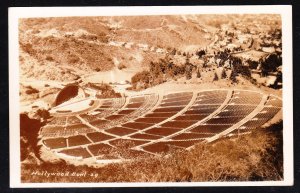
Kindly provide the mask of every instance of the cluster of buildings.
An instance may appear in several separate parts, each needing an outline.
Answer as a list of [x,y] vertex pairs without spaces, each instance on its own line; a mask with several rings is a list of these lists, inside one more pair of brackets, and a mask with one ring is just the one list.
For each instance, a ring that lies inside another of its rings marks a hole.
[[[281,27],[277,20],[266,20],[262,19],[258,20],[254,19],[249,22],[234,22],[221,25],[220,29],[215,34],[216,37],[213,43],[206,47],[205,52],[206,50],[205,63],[208,65],[213,65],[220,66],[221,63],[224,67],[231,68],[230,58],[234,57],[242,59],[242,66],[249,66],[253,78],[259,82],[267,86],[282,85],[282,71],[281,73],[282,64],[278,65],[275,71],[273,70],[266,74],[263,73],[263,68],[266,63],[265,63],[271,55],[276,55],[276,57],[281,59],[282,50]],[[225,57],[220,57],[220,55],[225,54]]]

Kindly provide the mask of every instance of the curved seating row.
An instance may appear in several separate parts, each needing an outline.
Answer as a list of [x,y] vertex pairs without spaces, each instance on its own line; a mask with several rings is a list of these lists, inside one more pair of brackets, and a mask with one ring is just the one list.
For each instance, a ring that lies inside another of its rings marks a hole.
[[[58,155],[64,155],[83,159],[88,158],[93,158],[97,160],[106,159],[127,159],[133,156],[149,154],[166,153],[173,149],[190,147],[232,127],[245,119],[251,113],[255,112],[262,100],[264,94],[252,91],[237,90],[233,91],[227,90],[208,90],[210,91],[189,92],[185,92],[166,94],[160,100],[158,94],[150,94],[120,99],[109,99],[103,100],[100,106],[93,112],[88,114],[66,117],[59,117],[42,128],[40,134],[44,145],[48,148],[58,153]],[[260,111],[252,118],[236,129],[230,134],[236,134],[236,132],[247,132],[262,125],[270,120],[280,111],[282,106],[281,100],[274,96],[269,96],[261,111]]]

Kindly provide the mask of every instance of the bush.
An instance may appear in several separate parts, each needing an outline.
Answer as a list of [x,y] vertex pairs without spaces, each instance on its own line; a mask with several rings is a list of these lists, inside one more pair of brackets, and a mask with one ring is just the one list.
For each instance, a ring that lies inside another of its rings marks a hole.
[[192,74],[193,68],[194,67],[193,64],[192,65],[189,61],[189,57],[187,56],[186,55],[185,69],[186,79],[188,80],[192,78]]
[[49,111],[48,111],[44,109],[38,109],[36,112],[36,114],[39,118],[43,120],[48,120],[46,119],[50,118],[50,114]]
[[[38,137],[40,129],[43,124],[40,120],[36,119],[29,118],[28,114],[20,114],[20,136],[21,142],[24,141],[21,144],[21,159],[22,161],[30,156],[30,154],[34,154],[34,156],[38,159],[40,159],[39,155],[40,150],[40,146],[38,144]],[[49,114],[47,113],[39,112],[40,113],[41,113],[43,117],[47,118]]]
[[233,70],[233,75],[236,76],[239,74],[240,74],[249,78],[251,78],[251,72],[248,66],[244,66],[241,59],[239,58],[233,57],[232,56],[231,61],[233,67],[232,72]]
[[20,47],[25,51],[23,52],[27,52],[27,53],[32,55],[36,53],[36,50],[34,49],[32,44],[28,43],[24,44],[20,43]]
[[136,73],[131,79],[131,83],[133,84],[138,82],[142,82],[149,83],[150,77],[150,72],[145,70],[144,71]]
[[24,92],[29,95],[32,94],[40,93],[38,92],[40,91],[36,89],[31,87],[32,86],[28,86],[26,91]]
[[214,73],[214,76],[213,81],[215,81],[219,80],[217,73]]
[[71,54],[68,58],[68,63],[73,64],[75,64],[79,62],[80,60],[78,56],[72,54],[72,56]]
[[224,68],[223,67],[221,74],[221,78],[223,79],[227,78],[226,72]]
[[237,79],[236,78],[238,75],[235,69],[233,67],[232,73],[231,71],[230,79],[233,83],[237,83]]
[[246,62],[249,64],[249,68],[252,69],[257,69],[259,63],[257,61],[253,61],[250,59],[249,58]]
[[119,64],[118,67],[119,70],[121,70],[127,67],[123,64]]
[[117,98],[121,97],[121,94],[120,93],[116,93],[110,85],[105,83],[97,84],[91,83],[87,83],[86,86],[96,90],[101,91],[95,96],[98,98]]
[[261,69],[262,71],[265,75],[269,73],[270,72],[274,72],[276,71],[278,67],[282,65],[282,57],[280,55],[274,54],[272,54],[270,55],[264,59],[261,63]]
[[54,61],[53,57],[48,55],[46,58],[46,60],[50,61]]
[[131,82],[134,88],[136,88],[137,85],[139,84],[139,85],[143,84],[145,88],[146,87],[149,85],[150,81],[150,72],[145,70],[144,71],[136,73],[131,79]]
[[197,73],[197,78],[200,78],[201,76],[201,74],[198,68]]
[[206,54],[205,50],[201,50],[197,52],[196,53],[199,59],[203,57],[202,56]]
[[251,78],[251,72],[248,66],[238,66],[240,67],[236,68],[237,72],[249,78],[250,76]]
[[186,80],[188,80],[192,78],[192,71],[190,70],[186,70]]
[[172,55],[176,55],[177,51],[175,48],[169,53]]
[[[186,73],[186,66],[188,65],[183,65],[179,66],[173,63],[169,57],[170,56],[166,56],[166,57],[161,59],[157,62],[150,62],[149,67],[150,67],[149,71],[145,70],[141,72],[139,72],[132,77],[131,82],[133,86],[133,88],[136,88],[137,84],[137,83],[141,83],[138,85],[140,89],[144,88],[148,88],[150,85],[153,86],[165,82],[167,78],[169,78],[176,79],[177,77]],[[191,77],[192,69],[193,65],[191,65],[191,69],[187,72],[190,73],[190,77]]]

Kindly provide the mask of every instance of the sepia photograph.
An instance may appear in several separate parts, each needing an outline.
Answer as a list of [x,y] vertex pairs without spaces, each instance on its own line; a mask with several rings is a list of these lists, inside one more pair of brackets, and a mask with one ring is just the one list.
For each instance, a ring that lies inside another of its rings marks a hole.
[[293,145],[291,68],[291,34],[288,30],[291,24],[291,10],[289,6],[250,7],[229,7],[227,13],[224,8],[186,7],[143,8],[145,14],[138,8],[95,8],[91,10],[83,8],[85,15],[73,8],[65,9],[45,8],[45,15],[30,14],[30,8],[16,8],[10,11],[10,36],[10,77],[10,98],[15,97],[10,106],[10,147],[11,175],[16,177],[11,183],[15,186],[35,184],[64,186],[68,184],[88,184],[108,185],[114,183],[132,186],[142,183],[148,187],[149,183],[196,185],[215,183],[237,185],[242,182],[251,183],[292,184]]

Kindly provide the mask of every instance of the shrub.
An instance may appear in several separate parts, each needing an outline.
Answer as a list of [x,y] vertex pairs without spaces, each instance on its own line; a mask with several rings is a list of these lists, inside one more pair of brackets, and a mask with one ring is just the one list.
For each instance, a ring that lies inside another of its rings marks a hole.
[[201,76],[200,70],[198,68],[197,73],[197,78],[200,78]]
[[214,73],[214,76],[213,81],[215,81],[219,80],[217,73]]
[[75,64],[79,62],[80,60],[78,56],[72,54],[72,56],[71,54],[68,58],[68,63],[73,64]]
[[170,54],[172,55],[176,55],[177,50],[174,48],[171,52]]
[[150,76],[150,72],[145,70],[144,71],[136,73],[131,79],[132,84],[139,82],[142,82],[149,83]]
[[236,68],[237,72],[247,77],[251,77],[251,72],[248,66],[238,66],[240,67]]
[[134,88],[136,88],[137,85],[139,84],[139,85],[143,84],[144,86],[142,87],[147,87],[150,82],[150,72],[145,70],[144,71],[136,73],[131,79],[131,82]]
[[46,55],[46,60],[50,61],[54,61],[53,57],[48,55],[47,57]]
[[251,77],[251,72],[248,66],[244,66],[241,59],[239,58],[233,57],[232,56],[231,61],[233,67],[232,72],[233,70],[233,75],[235,75],[235,76],[239,74],[240,74],[249,78]]
[[186,65],[186,73],[185,71],[186,76],[186,80],[188,80],[192,78],[192,70],[189,64],[187,67]]
[[272,54],[270,55],[264,59],[261,63],[262,72],[264,72],[264,74],[268,74],[270,72],[274,72],[278,69],[276,68],[282,65],[282,57],[280,55],[274,54]]
[[32,44],[28,43],[24,44],[20,43],[20,47],[25,51],[23,52],[27,52],[27,53],[32,55],[36,53],[36,51],[33,47]]
[[231,71],[230,79],[233,83],[237,83],[237,79],[236,78],[238,75],[235,69],[233,67],[232,73]]
[[185,68],[186,79],[188,80],[192,78],[192,74],[193,68],[194,67],[193,64],[192,65],[189,61],[189,55],[188,57],[189,53],[186,57]]
[[117,98],[121,97],[121,94],[120,93],[116,93],[110,85],[105,83],[97,84],[91,83],[87,83],[86,86],[100,91],[96,96],[98,98]]
[[195,53],[197,54],[199,59],[203,57],[202,56],[206,54],[207,53],[203,50],[201,50]]
[[223,67],[221,74],[221,78],[223,79],[227,78],[226,72],[224,68]]
[[[133,86],[133,88],[136,88],[138,82],[139,83],[143,83],[138,85],[140,89],[141,88],[145,88],[149,87],[149,85],[153,86],[165,82],[167,78],[171,78],[176,79],[177,77],[186,73],[188,77],[192,78],[191,77],[193,66],[192,64],[188,63],[185,65],[181,65],[181,66],[174,64],[171,60],[169,56],[165,56],[167,57],[161,59],[157,62],[150,62],[149,67],[150,67],[149,71],[145,70],[141,72],[139,72],[132,77],[131,82]],[[189,66],[189,69],[187,69],[187,66]]]
[[44,109],[39,109],[36,111],[36,115],[39,117],[41,118],[39,119],[46,120],[51,117],[50,116],[50,115],[49,111],[48,111]]
[[[38,139],[39,131],[41,127],[43,125],[41,121],[37,119],[33,119],[29,118],[28,114],[20,114],[20,138],[23,143],[21,143],[21,160],[23,160],[27,158],[32,154],[38,159],[40,159],[39,154],[40,150],[40,146],[38,144]],[[45,118],[50,114],[46,113]],[[42,112],[41,114],[44,116]]]
[[36,89],[31,87],[32,86],[28,86],[26,91],[24,92],[29,95],[32,94],[40,93],[38,92],[40,91]]
[[249,68],[252,69],[257,69],[259,63],[256,61],[254,61],[250,59],[249,58],[246,62],[249,64]]
[[121,70],[127,67],[123,64],[119,64],[118,67],[119,70]]

